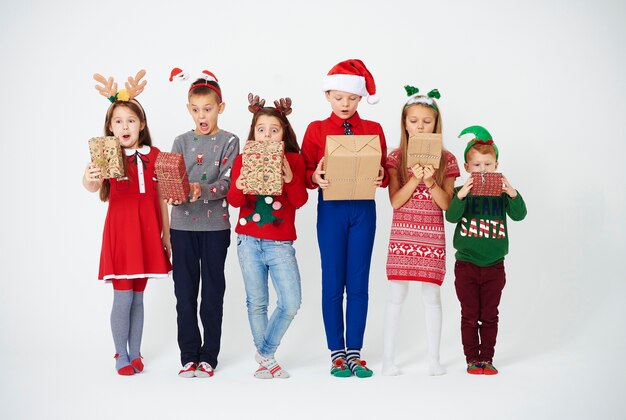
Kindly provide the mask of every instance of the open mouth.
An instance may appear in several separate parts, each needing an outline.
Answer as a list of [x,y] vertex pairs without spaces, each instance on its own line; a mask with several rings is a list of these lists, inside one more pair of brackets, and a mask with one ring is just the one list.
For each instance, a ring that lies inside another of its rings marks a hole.
[[199,123],[200,130],[203,131],[207,131],[209,127],[208,123],[200,122],[202,123]]
[[123,140],[129,140],[131,137],[131,135],[129,134],[123,134],[122,137]]

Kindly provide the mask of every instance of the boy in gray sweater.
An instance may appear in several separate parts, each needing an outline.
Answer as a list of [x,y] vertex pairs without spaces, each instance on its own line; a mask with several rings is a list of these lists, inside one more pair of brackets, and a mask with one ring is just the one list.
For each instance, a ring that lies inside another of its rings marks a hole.
[[[171,152],[183,154],[190,183],[195,184],[193,202],[175,203],[171,214],[171,233],[173,273],[177,306],[178,341],[183,368],[179,372],[179,376],[187,378],[196,377],[211,377],[218,362],[217,358],[220,348],[223,299],[225,288],[224,266],[230,239],[230,227],[228,205],[225,199],[230,186],[231,165],[239,152],[239,140],[237,136],[218,128],[218,117],[223,111],[225,106],[217,79],[213,74],[205,70],[200,78],[193,82],[189,90],[187,108],[195,123],[195,129],[182,134],[175,139]],[[202,336],[198,326],[198,293],[202,293],[199,312],[203,330]]]

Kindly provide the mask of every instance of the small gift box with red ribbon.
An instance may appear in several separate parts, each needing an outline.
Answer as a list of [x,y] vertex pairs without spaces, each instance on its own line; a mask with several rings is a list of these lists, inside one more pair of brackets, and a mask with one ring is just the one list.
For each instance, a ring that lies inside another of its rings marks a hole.
[[186,202],[188,199],[190,191],[190,186],[183,156],[183,154],[162,152],[157,157],[155,164],[155,172],[158,184],[158,189],[162,199],[171,199],[175,201]]
[[89,148],[92,162],[96,164],[101,169],[102,179],[117,178],[121,177],[124,175],[121,145],[118,139],[112,136],[105,136],[103,137],[94,137],[89,140]]

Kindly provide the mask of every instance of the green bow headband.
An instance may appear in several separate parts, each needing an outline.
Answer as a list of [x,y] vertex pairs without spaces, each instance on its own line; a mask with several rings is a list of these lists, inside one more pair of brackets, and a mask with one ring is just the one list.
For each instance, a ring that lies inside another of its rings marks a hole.
[[476,125],[465,128],[458,136],[460,138],[462,135],[470,133],[475,135],[476,137],[468,142],[464,152],[464,159],[467,163],[467,154],[469,150],[473,145],[478,144],[492,145],[495,151],[496,157],[496,162],[498,159],[498,149],[492,138],[492,137],[488,130],[481,126]]
[[438,109],[433,99],[439,99],[441,96],[438,90],[434,89],[428,92],[426,96],[418,95],[419,89],[413,86],[405,85],[404,87],[406,92],[409,97],[405,105],[405,107],[415,104],[424,104],[431,107],[438,113]]

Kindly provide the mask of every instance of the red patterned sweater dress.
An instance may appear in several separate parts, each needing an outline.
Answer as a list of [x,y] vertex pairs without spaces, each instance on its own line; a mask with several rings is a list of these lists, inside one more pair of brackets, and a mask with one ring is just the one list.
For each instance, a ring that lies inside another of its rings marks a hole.
[[172,268],[161,241],[162,225],[161,209],[154,170],[156,158],[160,151],[155,147],[143,146],[138,149],[122,149],[126,156],[127,178],[111,179],[109,203],[103,234],[99,273],[99,279],[107,280],[167,277]]
[[[446,253],[445,244],[444,217],[441,209],[432,201],[430,192],[422,181],[413,193],[411,198],[401,208],[394,210],[389,243],[386,269],[388,280],[415,281],[427,282],[441,285],[446,273],[445,258]],[[460,173],[456,159],[452,153],[445,151],[447,162],[445,177],[458,177]],[[386,164],[388,168],[397,170],[399,165],[399,150],[394,150],[389,154]],[[409,175],[413,176],[410,168]]]

